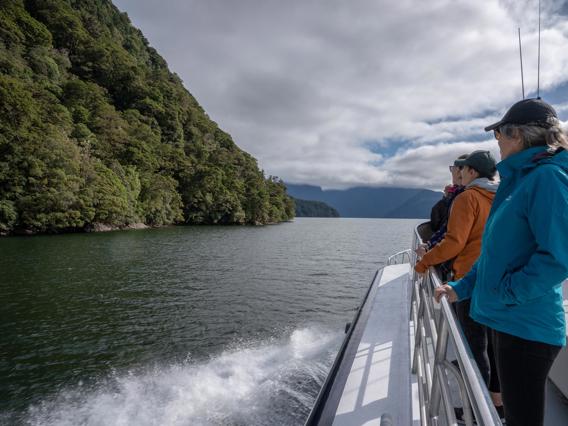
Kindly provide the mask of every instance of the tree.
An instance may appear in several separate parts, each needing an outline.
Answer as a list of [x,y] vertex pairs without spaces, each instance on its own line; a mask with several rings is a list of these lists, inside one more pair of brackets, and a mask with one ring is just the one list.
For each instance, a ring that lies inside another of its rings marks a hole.
[[211,120],[195,99],[183,86],[179,77],[169,71],[166,63],[123,13],[119,12],[109,0],[11,0],[0,4],[0,233],[24,229],[40,232],[54,232],[90,228],[95,222],[120,227],[139,221],[156,226],[174,223],[261,224],[289,219],[293,214],[293,204],[280,180],[264,177],[254,158],[238,148],[230,136]]

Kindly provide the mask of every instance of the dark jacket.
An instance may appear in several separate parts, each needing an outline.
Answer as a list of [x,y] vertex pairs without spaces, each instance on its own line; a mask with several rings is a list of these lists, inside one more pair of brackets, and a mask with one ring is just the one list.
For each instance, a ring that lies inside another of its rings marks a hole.
[[447,226],[449,215],[450,210],[454,201],[457,196],[463,192],[465,188],[459,185],[454,185],[452,190],[446,198],[447,206],[445,220],[437,231],[434,231],[433,235],[427,243],[429,250],[433,247],[443,239],[447,231]]
[[432,208],[430,218],[430,222],[431,228],[433,232],[437,232],[447,220],[448,214],[448,209],[449,205],[448,198],[445,196],[435,204]]

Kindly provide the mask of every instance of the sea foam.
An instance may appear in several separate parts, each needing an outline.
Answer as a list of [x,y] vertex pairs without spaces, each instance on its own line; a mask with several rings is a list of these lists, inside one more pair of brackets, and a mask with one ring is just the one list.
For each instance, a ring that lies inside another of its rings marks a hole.
[[287,424],[302,423],[310,409],[331,364],[342,337],[340,333],[330,333],[314,327],[295,330],[284,339],[239,348],[224,352],[208,361],[201,363],[187,363],[153,368],[149,370],[108,377],[94,387],[79,386],[60,390],[56,398],[29,407],[27,414],[26,423],[34,425],[146,425]]

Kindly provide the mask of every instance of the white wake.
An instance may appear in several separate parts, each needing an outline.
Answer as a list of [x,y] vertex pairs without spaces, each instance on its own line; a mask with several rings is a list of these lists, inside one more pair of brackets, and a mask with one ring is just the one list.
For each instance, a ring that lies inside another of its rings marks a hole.
[[225,352],[205,363],[194,364],[190,363],[157,368],[143,373],[133,373],[108,378],[104,383],[89,389],[78,387],[60,391],[56,398],[30,407],[27,414],[26,423],[34,425],[156,425],[279,424],[302,423],[314,400],[331,364],[342,337],[339,333],[330,333],[312,327],[296,330],[283,340]]

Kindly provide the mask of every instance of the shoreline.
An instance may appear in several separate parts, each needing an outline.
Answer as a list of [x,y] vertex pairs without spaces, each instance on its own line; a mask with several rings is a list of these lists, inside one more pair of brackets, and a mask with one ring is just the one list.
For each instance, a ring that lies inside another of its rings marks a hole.
[[91,224],[83,228],[73,228],[54,231],[36,231],[29,229],[19,229],[13,232],[0,232],[0,238],[20,237],[48,236],[70,234],[81,234],[102,233],[120,231],[129,231],[153,229],[158,229],[168,227],[199,226],[248,226],[253,227],[275,225],[293,222],[293,219],[287,221],[247,224],[238,223],[224,224],[220,224],[176,223],[160,225],[149,225],[139,222],[121,226],[118,226],[100,223]]

